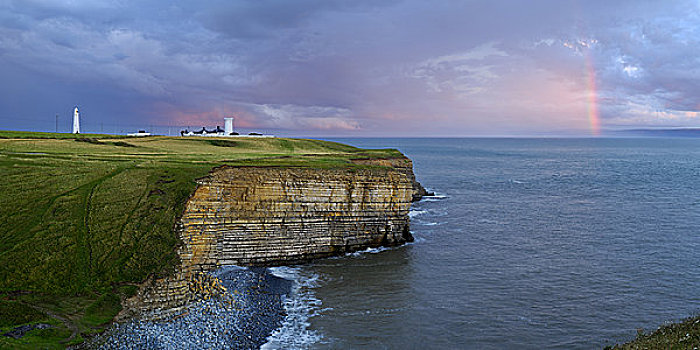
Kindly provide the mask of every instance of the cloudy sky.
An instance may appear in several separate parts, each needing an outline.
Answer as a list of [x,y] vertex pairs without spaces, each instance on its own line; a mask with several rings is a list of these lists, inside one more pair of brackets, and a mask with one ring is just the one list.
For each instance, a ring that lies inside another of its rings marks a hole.
[[700,127],[700,1],[493,0],[483,1],[369,0],[205,0],[201,1],[139,0],[0,0],[0,128],[53,131],[58,114],[58,131],[69,131],[71,108],[77,104],[82,110],[84,132],[118,132],[146,128],[161,130],[221,125],[223,116],[236,116],[236,127],[291,136],[470,136],[566,134],[593,135],[611,130],[644,127]]

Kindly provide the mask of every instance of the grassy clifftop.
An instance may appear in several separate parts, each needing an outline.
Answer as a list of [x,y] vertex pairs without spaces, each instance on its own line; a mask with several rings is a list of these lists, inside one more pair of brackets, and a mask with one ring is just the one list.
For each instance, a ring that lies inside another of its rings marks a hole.
[[43,322],[51,324],[52,328],[32,331],[19,340],[0,336],[0,348],[62,347],[66,344],[80,342],[83,336],[98,331],[120,310],[120,299],[133,293],[136,285],[152,274],[166,274],[177,262],[176,248],[179,243],[173,227],[195,185],[194,180],[205,175],[213,168],[220,165],[306,167],[360,167],[349,160],[356,158],[388,158],[402,156],[396,150],[364,150],[328,141],[273,138],[192,138],[170,137],[123,138],[105,135],[83,135],[13,132],[0,132],[0,264],[0,335],[19,325]]

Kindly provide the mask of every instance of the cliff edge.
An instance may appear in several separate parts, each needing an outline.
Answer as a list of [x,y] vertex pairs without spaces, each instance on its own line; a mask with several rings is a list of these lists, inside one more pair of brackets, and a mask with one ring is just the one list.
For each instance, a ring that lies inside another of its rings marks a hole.
[[206,273],[224,265],[254,266],[268,266],[294,264],[374,247],[400,245],[413,240],[409,230],[409,211],[411,203],[427,193],[415,180],[411,161],[404,157],[391,159],[356,159],[352,162],[366,167],[347,169],[321,169],[265,167],[218,167],[207,176],[198,180],[198,186],[189,199],[177,228],[183,244],[177,249],[181,263],[175,274],[165,278],[148,280],[136,295],[125,302],[125,307],[119,318],[123,319],[137,315],[157,319],[175,313],[188,302],[206,294],[219,293],[213,286],[219,285]]
[[118,313],[121,318],[144,313],[149,306],[171,310],[188,301],[223,291],[207,272],[225,264],[260,265],[288,264],[380,245],[395,245],[410,240],[407,214],[409,203],[417,194],[410,161],[394,149],[363,149],[324,140],[273,138],[212,138],[155,136],[134,138],[116,135],[42,133],[0,130],[0,217],[4,223],[0,228],[0,331],[4,333],[50,322],[56,328],[45,334],[40,330],[30,330],[25,338],[0,337],[0,348],[60,348],[67,344],[77,344],[106,328]]

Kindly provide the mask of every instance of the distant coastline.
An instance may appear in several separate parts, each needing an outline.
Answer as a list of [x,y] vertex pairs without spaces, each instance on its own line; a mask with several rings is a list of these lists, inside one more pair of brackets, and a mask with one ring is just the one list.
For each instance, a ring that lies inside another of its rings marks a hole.
[[700,128],[667,128],[659,129],[643,128],[638,129],[632,129],[617,131],[613,133],[628,136],[638,136],[661,137],[687,137],[689,138],[700,137]]

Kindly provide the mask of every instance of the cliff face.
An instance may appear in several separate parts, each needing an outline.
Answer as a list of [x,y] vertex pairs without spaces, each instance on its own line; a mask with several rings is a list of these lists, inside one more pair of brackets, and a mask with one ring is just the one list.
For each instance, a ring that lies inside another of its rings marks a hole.
[[352,159],[353,163],[364,165],[375,165],[388,167],[392,167],[397,171],[407,176],[407,177],[412,184],[412,201],[417,201],[426,196],[434,195],[434,193],[428,192],[416,179],[413,170],[413,162],[408,158],[405,157],[401,158],[373,159]]
[[[412,185],[404,175],[393,171],[362,170],[351,173],[340,170],[285,169],[265,168],[222,168],[203,180],[190,201],[182,220],[184,228],[183,238],[192,242],[182,256],[183,265],[206,265],[211,268],[220,265],[278,265],[298,262],[374,246],[402,244],[411,239],[408,229],[408,212],[412,195]],[[204,235],[208,236],[207,240],[197,240]]]
[[409,231],[408,211],[412,200],[420,197],[422,188],[414,179],[410,159],[392,160],[356,160],[358,164],[383,165],[388,168],[338,169],[224,167],[216,169],[207,177],[199,180],[199,185],[189,200],[178,228],[183,244],[178,251],[182,264],[172,277],[147,282],[135,297],[126,301],[122,317],[148,313],[158,308],[176,311],[188,301],[202,296],[221,292],[205,273],[223,265],[278,265],[295,263],[364,249],[371,247],[401,245],[413,239]]

